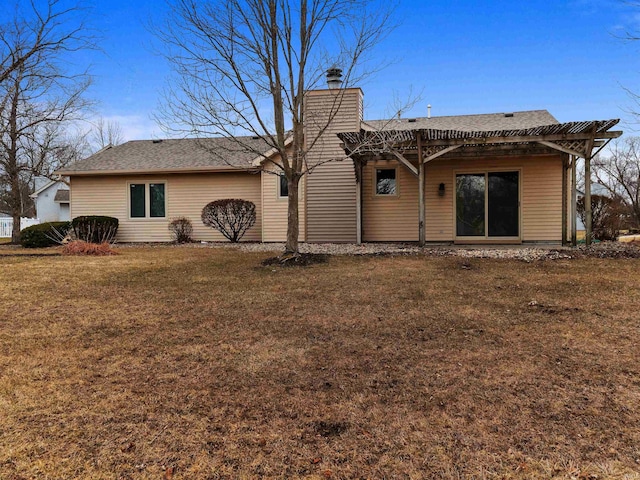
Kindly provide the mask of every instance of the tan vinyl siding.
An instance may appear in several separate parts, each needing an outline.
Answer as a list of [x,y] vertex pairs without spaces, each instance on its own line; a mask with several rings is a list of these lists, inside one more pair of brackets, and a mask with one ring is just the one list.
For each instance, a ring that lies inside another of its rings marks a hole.
[[[351,159],[327,163],[319,166],[307,178],[307,240],[311,242],[356,242],[356,195],[354,165]],[[338,112],[333,118],[330,124],[308,154],[308,162],[313,165],[332,159],[343,160],[345,156],[336,133],[359,130],[362,117],[362,92],[358,89],[326,90],[308,92],[306,96],[305,137],[309,147],[325,126],[333,111],[339,106]],[[336,95],[343,95],[342,100],[336,101]]]
[[[262,193],[262,202],[264,214],[262,229],[262,241],[267,242],[282,242],[286,241],[288,217],[288,199],[279,197],[279,176],[262,171],[261,175]],[[305,241],[305,177],[300,181],[299,200],[299,224],[300,228],[299,237],[299,241]],[[270,171],[276,171],[276,167],[271,166]]]
[[[426,240],[433,242],[443,241],[450,242],[455,240],[454,213],[455,189],[455,174],[488,171],[520,171],[521,227],[521,241],[560,241],[562,236],[562,156],[524,157],[501,159],[457,159],[435,160],[426,164],[425,174]],[[365,241],[416,241],[418,236],[418,197],[418,179],[395,161],[384,162],[369,162],[363,171],[363,220]],[[399,196],[395,198],[381,198],[373,196],[373,173],[375,168],[388,166],[397,166],[399,178]],[[445,196],[439,196],[438,190],[440,183],[445,183]]]
[[[405,167],[401,165],[396,161],[369,161],[363,170],[362,206],[363,210],[363,241],[418,241],[418,179]],[[375,195],[375,170],[387,168],[396,168],[396,176],[397,195]]]
[[[71,211],[72,217],[83,215],[104,215],[116,217],[120,221],[117,241],[123,242],[150,242],[171,240],[167,225],[171,219],[180,216],[185,216],[192,221],[194,229],[194,239],[210,241],[227,241],[219,232],[202,224],[200,217],[202,208],[211,201],[224,198],[240,198],[256,203],[256,223],[243,237],[242,241],[260,241],[262,228],[261,181],[259,174],[239,173],[214,173],[120,176],[107,176],[71,177]],[[134,183],[155,183],[165,182],[166,208],[166,218],[157,219],[145,218],[129,219],[129,184]]]

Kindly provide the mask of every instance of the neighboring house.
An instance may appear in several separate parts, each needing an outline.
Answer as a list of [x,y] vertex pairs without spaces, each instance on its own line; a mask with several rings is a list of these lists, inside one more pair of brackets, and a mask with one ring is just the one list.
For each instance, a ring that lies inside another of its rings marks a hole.
[[[359,88],[307,91],[305,137],[315,139],[324,120],[335,115],[306,160],[314,165],[335,158],[342,160],[324,163],[301,181],[300,204],[300,240],[310,242],[413,241],[469,243],[494,243],[567,242],[571,237],[571,173],[575,165],[574,156],[590,156],[591,150],[621,133],[608,131],[618,120],[560,123],[546,110],[479,115],[400,119],[388,122],[363,120],[363,93]],[[184,215],[192,220],[196,240],[224,240],[219,233],[203,225],[199,217],[205,204],[219,198],[242,198],[256,203],[257,221],[242,240],[270,242],[286,240],[287,198],[280,177],[269,172],[274,170],[272,162],[278,162],[260,137],[245,138],[251,148],[244,150],[226,138],[133,141],[104,150],[57,173],[70,176],[71,194],[71,215],[110,215],[121,220],[117,240],[129,242],[169,241],[169,219]]]
[[71,219],[70,212],[70,195],[68,185],[62,181],[56,181],[41,177],[36,178],[36,189],[34,193],[29,196],[34,199],[36,210],[36,217],[42,222],[67,221]]

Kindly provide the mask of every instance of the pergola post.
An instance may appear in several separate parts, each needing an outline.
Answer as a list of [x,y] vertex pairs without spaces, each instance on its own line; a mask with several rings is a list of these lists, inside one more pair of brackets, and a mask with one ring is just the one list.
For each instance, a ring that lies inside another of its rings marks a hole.
[[585,245],[590,247],[592,234],[592,215],[591,192],[591,153],[589,150],[585,155],[585,168],[584,166],[585,174],[584,176],[585,180],[585,193],[584,197],[585,211],[585,228],[586,230]]
[[590,247],[592,240],[592,220],[593,216],[591,198],[591,161],[593,154],[593,150],[596,134],[596,127],[594,126],[591,130],[592,135],[586,142],[584,159],[585,157],[585,173],[584,177],[585,181],[585,195],[584,199],[585,203],[585,217],[586,223],[585,227],[586,231],[585,245]]
[[419,244],[421,247],[425,245],[426,241],[425,226],[425,193],[424,189],[425,179],[425,165],[423,159],[421,133],[417,132],[416,136],[417,144],[418,167],[419,199]]
[[571,163],[571,232],[571,245],[576,248],[577,245],[577,164],[578,156],[572,156]]
[[361,160],[356,160],[356,227],[356,241],[357,245],[362,245],[362,186],[363,166]]
[[568,218],[567,220],[568,210],[568,177],[569,159],[569,155],[563,155],[562,184],[562,240],[561,244],[565,246],[567,242]]

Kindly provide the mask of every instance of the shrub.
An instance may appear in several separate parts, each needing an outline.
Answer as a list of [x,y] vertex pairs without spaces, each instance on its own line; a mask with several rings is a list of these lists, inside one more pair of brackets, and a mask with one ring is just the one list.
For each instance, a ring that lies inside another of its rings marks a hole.
[[[600,195],[591,195],[592,215],[592,238],[599,241],[615,240],[619,235],[622,224],[624,220],[624,204],[618,199]],[[586,225],[585,201],[583,196],[577,203],[577,212],[584,224]]]
[[110,244],[107,241],[99,244],[86,242],[81,240],[75,240],[65,245],[62,250],[62,255],[92,255],[97,256],[116,255],[119,253],[112,249]]
[[23,247],[28,248],[43,248],[52,246],[59,243],[56,239],[57,234],[66,235],[71,227],[70,222],[48,222],[36,225],[33,225],[22,230],[20,234],[20,242]]
[[249,201],[237,199],[224,199],[214,201],[206,205],[202,211],[201,219],[204,224],[213,228],[219,231],[228,239],[232,242],[238,242],[250,227],[254,225],[256,219],[255,204]]
[[117,218],[105,216],[80,216],[73,219],[71,223],[74,233],[75,239],[84,241],[90,243],[100,244],[105,242],[110,243],[114,243],[117,232],[119,222]]
[[176,243],[189,243],[193,241],[192,236],[193,232],[193,228],[192,223],[188,218],[184,217],[180,217],[172,220],[169,224],[168,228],[173,238]]

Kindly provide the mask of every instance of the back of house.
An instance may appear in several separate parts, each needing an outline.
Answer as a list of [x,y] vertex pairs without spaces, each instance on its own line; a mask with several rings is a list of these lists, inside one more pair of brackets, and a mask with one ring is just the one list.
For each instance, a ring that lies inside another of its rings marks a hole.
[[[471,115],[380,120],[363,120],[363,93],[359,88],[314,90],[306,93],[305,140],[312,145],[306,160],[317,167],[302,179],[300,194],[300,240],[310,242],[390,242],[409,241],[459,243],[566,243],[575,233],[575,180],[576,158],[590,157],[593,150],[621,133],[609,131],[618,120],[560,123],[546,110]],[[225,239],[216,231],[204,226],[199,218],[203,207],[214,199],[239,198],[256,203],[257,221],[244,237],[243,241],[281,242],[286,239],[287,221],[286,184],[279,175],[279,160],[262,137],[243,137],[241,144],[227,138],[183,139],[133,141],[106,149],[59,172],[70,177],[71,216],[106,215],[120,219],[119,242],[154,242],[171,240],[167,225],[173,217],[186,217],[192,220],[195,240],[220,241]]]

